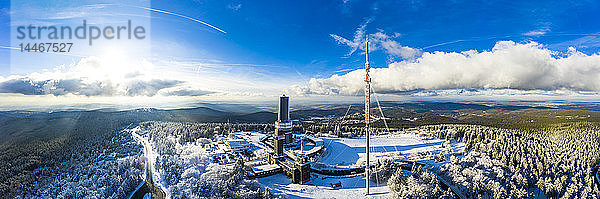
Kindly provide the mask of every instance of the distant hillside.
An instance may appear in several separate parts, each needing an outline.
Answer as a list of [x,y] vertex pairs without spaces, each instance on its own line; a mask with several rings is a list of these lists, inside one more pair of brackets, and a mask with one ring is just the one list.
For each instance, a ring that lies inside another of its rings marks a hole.
[[272,112],[262,111],[261,112],[239,115],[235,115],[223,118],[225,120],[227,120],[231,122],[240,123],[271,123],[277,120],[277,114]]

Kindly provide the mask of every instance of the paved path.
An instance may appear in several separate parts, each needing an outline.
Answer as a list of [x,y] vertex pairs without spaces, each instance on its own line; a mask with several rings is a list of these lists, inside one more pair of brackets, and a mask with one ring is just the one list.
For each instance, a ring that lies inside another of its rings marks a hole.
[[129,198],[138,199],[143,198],[146,193],[151,193],[152,199],[162,199],[166,198],[165,192],[158,186],[153,183],[152,172],[152,166],[150,160],[149,155],[151,148],[150,144],[144,139],[135,132],[133,130],[131,133],[136,139],[140,140],[144,148],[144,153],[147,160],[146,163],[146,172],[145,170],[146,176],[144,182],[142,182],[135,191],[131,194]]

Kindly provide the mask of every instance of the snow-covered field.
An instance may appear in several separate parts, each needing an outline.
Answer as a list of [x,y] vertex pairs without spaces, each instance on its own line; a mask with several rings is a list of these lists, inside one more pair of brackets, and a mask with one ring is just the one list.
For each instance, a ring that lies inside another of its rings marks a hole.
[[[411,133],[405,133],[403,134],[393,134],[377,136],[372,136],[370,142],[371,161],[376,161],[377,158],[392,157],[398,158],[399,154],[406,155],[419,152],[439,152],[444,149],[441,146],[444,140],[434,139],[424,140],[415,134]],[[364,164],[366,161],[366,138],[363,137],[359,138],[323,138],[326,149],[326,155],[318,161],[328,165],[347,166]],[[450,146],[455,150],[461,150],[463,145],[458,143],[454,143]]]
[[[275,175],[258,179],[258,182],[267,187],[274,193],[283,193],[292,199],[297,198],[365,198],[365,181],[363,176],[358,176],[347,178],[340,177],[336,178],[327,177],[313,173],[310,180],[306,185],[292,184],[291,179],[280,173]],[[377,185],[372,182],[370,190],[372,198],[385,198],[390,189],[385,184]],[[341,181],[342,187],[334,189],[330,186]]]
[[[280,174],[258,179],[259,182],[275,193],[282,193],[292,198],[365,198],[365,180],[363,175],[351,177],[333,177],[320,175],[313,173],[310,182],[304,185],[293,184],[284,174]],[[438,153],[445,149],[442,145],[445,140],[434,139],[424,140],[412,132],[403,134],[395,134],[376,136],[371,136],[371,163],[373,164],[381,158],[408,159],[410,154],[421,152],[427,152]],[[366,162],[366,139],[363,137],[359,138],[323,138],[326,150],[324,155],[319,162],[331,166],[348,167],[362,165]],[[386,182],[381,182],[378,184],[371,182],[370,196],[374,198],[384,198],[390,192]],[[459,143],[449,144],[453,151],[464,150],[464,145]],[[341,182],[342,187],[334,189],[330,185]]]

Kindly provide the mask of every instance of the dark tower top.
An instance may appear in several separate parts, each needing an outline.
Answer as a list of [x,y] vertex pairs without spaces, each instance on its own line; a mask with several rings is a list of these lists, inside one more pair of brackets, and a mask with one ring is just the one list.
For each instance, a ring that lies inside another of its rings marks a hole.
[[288,121],[289,119],[289,97],[284,95],[282,97],[281,95],[279,100],[278,115],[278,121]]

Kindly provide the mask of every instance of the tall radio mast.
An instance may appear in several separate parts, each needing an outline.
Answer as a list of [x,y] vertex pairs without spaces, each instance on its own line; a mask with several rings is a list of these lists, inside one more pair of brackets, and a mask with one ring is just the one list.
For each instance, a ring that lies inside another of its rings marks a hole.
[[369,129],[370,121],[370,84],[371,80],[369,74],[370,67],[369,64],[369,43],[368,38],[367,36],[366,43],[366,60],[365,67],[366,73],[365,80],[366,84],[365,93],[365,122],[366,144],[366,166],[365,170],[366,180],[366,195],[369,195],[369,188],[370,166],[370,127]]

